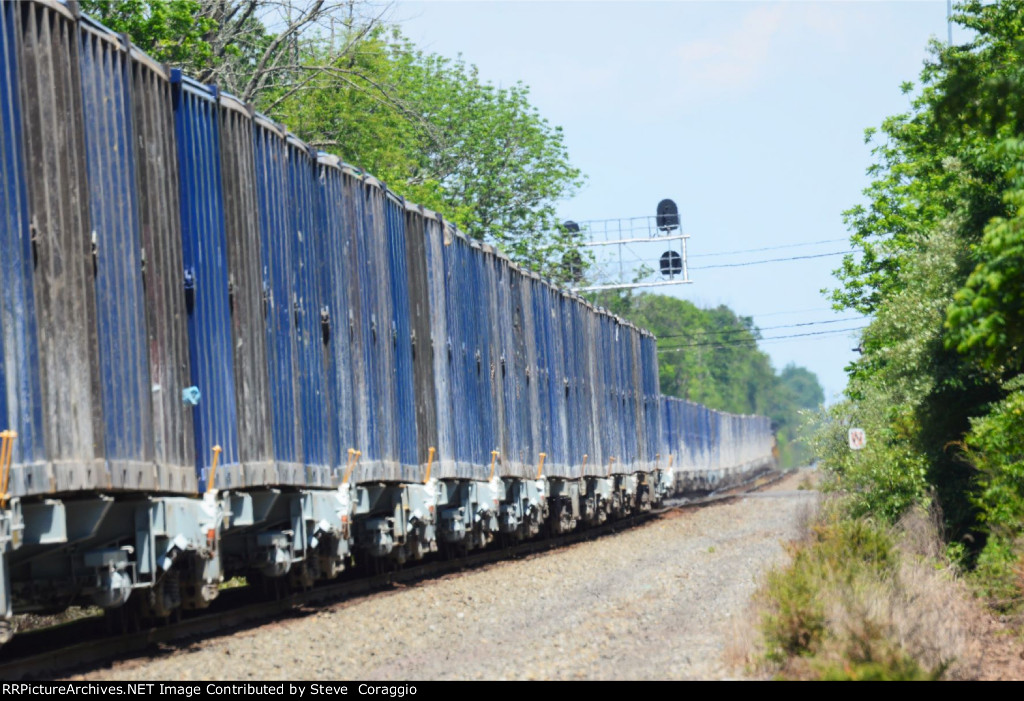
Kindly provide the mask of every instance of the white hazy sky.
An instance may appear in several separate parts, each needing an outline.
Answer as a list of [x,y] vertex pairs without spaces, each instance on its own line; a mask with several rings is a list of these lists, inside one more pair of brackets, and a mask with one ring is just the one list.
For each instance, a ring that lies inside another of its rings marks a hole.
[[[571,159],[589,178],[577,196],[559,204],[559,216],[577,221],[650,215],[663,197],[676,200],[689,241],[692,285],[659,289],[704,306],[727,305],[741,315],[752,316],[766,337],[840,330],[864,325],[852,312],[833,313],[820,289],[836,285],[831,273],[842,259],[838,255],[750,266],[700,270],[701,266],[840,252],[849,249],[841,212],[861,201],[871,159],[863,130],[909,108],[909,98],[900,91],[902,81],[917,81],[930,37],[946,40],[946,0],[851,2],[592,2],[402,1],[392,6],[391,17],[420,48],[475,63],[484,79],[505,86],[522,80],[541,114],[564,130]],[[762,341],[777,370],[792,362],[816,372],[830,402],[845,386],[844,366],[855,357],[853,332]],[[706,255],[739,250],[749,252],[720,256]],[[954,42],[965,37],[954,28]]]

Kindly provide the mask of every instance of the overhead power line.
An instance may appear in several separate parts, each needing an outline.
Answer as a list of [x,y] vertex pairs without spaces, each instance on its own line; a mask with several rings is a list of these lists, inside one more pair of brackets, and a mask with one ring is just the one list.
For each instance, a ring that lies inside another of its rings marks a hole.
[[855,252],[850,250],[784,258],[767,259],[734,263],[720,264],[705,266],[690,266],[689,270],[703,270],[721,268],[741,267],[771,263],[827,257],[849,254]]
[[762,341],[770,341],[801,337],[830,335],[850,332],[863,329],[867,327],[867,325],[844,329],[794,334],[767,337],[762,339],[756,339],[752,338],[703,342],[681,345],[669,348],[658,348],[658,353],[680,351],[688,348],[699,347],[714,347],[723,348],[731,346],[756,344]]
[[689,258],[710,257],[760,252],[790,248],[802,247],[816,245],[847,242],[849,239],[829,239],[810,242],[788,244],[752,249],[743,249],[727,251],[697,254],[690,254]]
[[[855,253],[853,250],[840,251],[818,254],[759,260],[701,266],[687,266],[690,271],[738,267],[744,267],[764,264],[830,257]],[[614,272],[615,266],[622,264],[645,264],[652,263],[652,260],[638,256],[620,260],[613,258],[595,262],[593,267],[599,277]],[[652,269],[652,273],[658,272]]]
[[[770,326],[761,328],[755,327],[756,331],[761,331],[829,324],[861,320],[861,317],[848,317],[839,319],[807,322],[783,325]],[[741,328],[731,328],[733,329],[709,330],[702,330],[689,334],[673,334],[658,336],[658,340],[671,338],[690,337],[697,335],[726,334],[747,333],[751,333],[753,329]]]

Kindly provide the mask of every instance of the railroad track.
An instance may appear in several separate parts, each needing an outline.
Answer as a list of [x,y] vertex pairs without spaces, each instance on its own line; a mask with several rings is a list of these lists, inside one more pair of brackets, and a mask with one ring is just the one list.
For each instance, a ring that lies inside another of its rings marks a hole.
[[69,674],[115,660],[153,653],[162,646],[181,645],[202,637],[232,632],[293,616],[308,615],[317,606],[334,603],[449,574],[565,547],[572,544],[613,534],[639,525],[675,509],[700,507],[735,499],[746,493],[759,490],[780,480],[786,474],[775,471],[761,474],[728,489],[667,500],[661,507],[597,526],[554,537],[507,546],[495,546],[454,559],[433,559],[388,572],[324,583],[307,590],[292,592],[271,601],[261,597],[257,587],[241,587],[225,590],[209,608],[169,623],[132,632],[111,633],[109,628],[117,616],[96,616],[19,634],[0,652],[0,680],[7,681],[50,678],[59,674]]

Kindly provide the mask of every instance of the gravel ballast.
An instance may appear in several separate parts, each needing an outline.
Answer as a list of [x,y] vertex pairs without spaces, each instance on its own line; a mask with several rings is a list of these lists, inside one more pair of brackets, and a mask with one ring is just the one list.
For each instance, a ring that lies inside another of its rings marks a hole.
[[764,571],[784,558],[783,544],[797,537],[817,492],[795,489],[799,478],[794,474],[773,488],[732,502],[675,512],[634,530],[516,561],[509,561],[324,608],[320,612],[205,640],[152,658],[136,659],[73,678],[88,680],[248,680],[613,679],[741,679],[743,671],[729,666],[725,656],[738,628],[734,617],[747,615],[749,599]]

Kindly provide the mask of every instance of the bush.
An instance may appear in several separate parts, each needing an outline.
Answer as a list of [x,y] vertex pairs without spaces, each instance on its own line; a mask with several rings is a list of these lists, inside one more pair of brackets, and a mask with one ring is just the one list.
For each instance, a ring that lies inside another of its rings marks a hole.
[[966,457],[978,470],[976,481],[978,486],[975,502],[980,511],[980,518],[986,530],[987,541],[977,560],[974,579],[983,593],[996,608],[1003,611],[1024,609],[1024,431],[1020,430],[1024,417],[1024,377],[1018,377],[1005,386],[1009,393],[1006,398],[992,406],[988,414],[971,421],[971,430],[966,439]]
[[[951,612],[959,600],[947,563],[940,559],[942,550],[935,519],[914,510],[894,529],[869,520],[847,518],[845,508],[838,506],[828,509],[809,530],[807,538],[790,546],[791,562],[785,567],[771,571],[754,601],[760,609],[761,662],[784,678],[891,680],[939,679],[949,671],[951,663],[964,654],[969,636]],[[965,675],[963,663],[955,669],[955,675]]]

